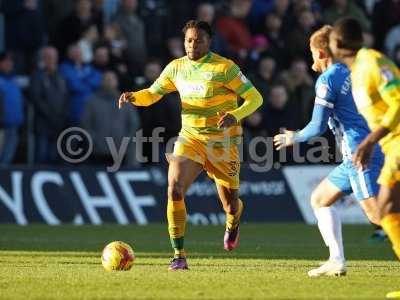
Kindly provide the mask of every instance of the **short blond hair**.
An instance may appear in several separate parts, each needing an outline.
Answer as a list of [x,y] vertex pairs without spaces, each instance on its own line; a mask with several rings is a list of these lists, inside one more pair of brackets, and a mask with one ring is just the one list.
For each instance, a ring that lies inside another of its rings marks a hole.
[[324,26],[313,33],[310,38],[310,46],[313,48],[324,51],[330,55],[332,55],[332,54],[329,48],[329,36],[332,31],[333,27],[329,25],[324,25]]

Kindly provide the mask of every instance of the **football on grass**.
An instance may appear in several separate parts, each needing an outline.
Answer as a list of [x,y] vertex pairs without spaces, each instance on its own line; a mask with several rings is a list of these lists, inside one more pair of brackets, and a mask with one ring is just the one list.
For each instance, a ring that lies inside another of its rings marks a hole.
[[104,268],[108,271],[127,270],[131,269],[135,258],[134,253],[131,247],[127,244],[123,242],[119,241],[115,241],[108,244],[103,250],[101,258],[102,264]]

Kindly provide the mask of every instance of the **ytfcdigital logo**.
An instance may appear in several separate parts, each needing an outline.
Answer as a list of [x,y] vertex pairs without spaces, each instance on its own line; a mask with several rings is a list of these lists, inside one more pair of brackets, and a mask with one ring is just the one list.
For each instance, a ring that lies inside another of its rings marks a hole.
[[[188,141],[181,136],[170,139],[165,143],[165,139],[161,135],[166,129],[162,127],[158,127],[153,130],[151,137],[145,137],[142,130],[138,130],[134,136],[119,138],[117,144],[115,138],[111,137],[103,137],[94,142],[92,136],[85,130],[79,127],[72,127],[63,131],[59,136],[57,142],[57,149],[60,156],[63,160],[69,163],[76,164],[82,163],[89,159],[91,155],[97,152],[94,145],[102,148],[102,157],[108,156],[112,161],[112,165],[107,167],[107,172],[114,172],[118,171],[126,157],[133,158],[136,163],[145,163],[150,162],[158,164],[166,153],[170,159],[174,157],[169,154],[173,153],[173,148],[176,141],[184,143]],[[217,151],[218,155],[215,155],[216,142],[210,142],[204,145],[208,161],[231,161],[230,150],[232,146],[238,147],[239,157],[240,162],[243,162],[243,153],[247,152],[247,161],[250,168],[255,172],[266,172],[274,168],[280,168],[281,163],[288,163],[287,150],[291,151],[291,161],[297,163],[303,163],[306,161],[313,163],[340,162],[342,158],[339,151],[335,151],[334,156],[329,153],[329,143],[325,137],[318,137],[311,139],[308,143],[310,146],[305,153],[301,153],[298,143],[287,149],[282,149],[278,151],[274,149],[273,137],[254,136],[245,146],[241,143],[237,145],[229,144],[229,137],[224,138],[223,148],[226,151]],[[144,156],[143,149],[144,143],[151,143],[151,158]],[[279,156],[274,158],[274,152],[277,152],[275,156]]]

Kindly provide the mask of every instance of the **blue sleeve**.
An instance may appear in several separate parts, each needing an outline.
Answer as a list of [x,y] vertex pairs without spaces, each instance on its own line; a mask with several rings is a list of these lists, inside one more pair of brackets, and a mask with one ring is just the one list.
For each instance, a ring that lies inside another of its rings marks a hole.
[[328,126],[328,119],[332,112],[332,108],[322,105],[316,104],[314,107],[311,121],[307,125],[305,128],[295,134],[294,141],[298,143],[307,141],[313,137],[319,136],[323,134],[326,130]]
[[329,71],[323,74],[318,78],[315,89],[316,96],[315,99],[315,103],[318,104],[332,108],[334,107],[336,98],[337,98],[336,94],[335,85],[336,87],[335,80],[335,74],[334,70],[329,70]]

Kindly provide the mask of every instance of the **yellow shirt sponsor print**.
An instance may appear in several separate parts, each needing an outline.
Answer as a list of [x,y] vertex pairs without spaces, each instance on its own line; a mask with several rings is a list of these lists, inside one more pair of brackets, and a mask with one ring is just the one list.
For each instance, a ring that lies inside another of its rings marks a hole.
[[182,127],[181,134],[189,137],[194,138],[206,143],[210,141],[229,142],[236,144],[240,139],[242,132],[241,126],[237,125],[227,129],[218,129],[217,124],[219,119],[218,113],[226,112],[235,110],[238,106],[238,96],[242,96],[250,92],[255,89],[251,82],[242,74],[238,66],[232,61],[211,52],[210,52],[202,58],[196,61],[189,60],[186,56],[175,60],[168,64],[160,76],[149,89],[151,93],[161,96],[174,91],[178,91],[180,95],[182,103]]

